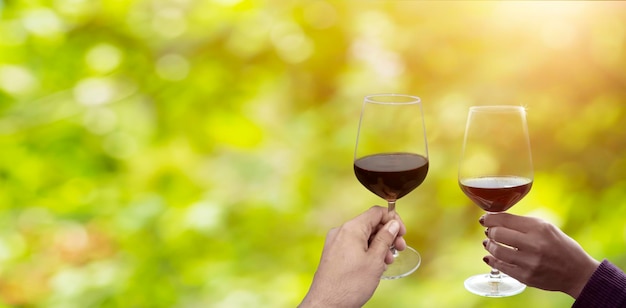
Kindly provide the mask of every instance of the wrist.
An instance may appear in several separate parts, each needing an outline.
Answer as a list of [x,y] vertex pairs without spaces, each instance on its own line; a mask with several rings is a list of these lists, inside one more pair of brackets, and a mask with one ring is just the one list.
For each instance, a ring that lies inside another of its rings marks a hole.
[[313,285],[302,301],[298,306],[298,308],[310,308],[323,307],[325,306],[324,301],[321,297],[317,294],[315,286]]
[[564,292],[568,294],[576,300],[592,276],[601,263],[589,256],[585,266],[580,269],[580,275],[577,275],[577,279],[574,280],[574,285],[569,289]]
[[300,308],[332,308],[337,307],[337,308],[341,307],[341,305],[333,304],[329,303],[331,302],[325,299],[313,296],[307,295],[303,300],[297,307]]
[[322,304],[317,302],[314,300],[310,299],[308,295],[303,299],[303,301],[296,307],[301,308],[309,308],[322,307]]
[[323,290],[313,289],[309,291],[309,292],[298,306],[298,308],[353,308],[362,307],[367,300],[361,302],[358,298],[351,298],[346,294],[341,295],[338,293],[328,290]]
[[334,307],[339,307],[335,304],[333,304],[333,300],[328,296],[332,296],[332,292],[328,290],[320,290],[315,282],[314,283],[309,291],[298,307],[299,308],[311,308]]

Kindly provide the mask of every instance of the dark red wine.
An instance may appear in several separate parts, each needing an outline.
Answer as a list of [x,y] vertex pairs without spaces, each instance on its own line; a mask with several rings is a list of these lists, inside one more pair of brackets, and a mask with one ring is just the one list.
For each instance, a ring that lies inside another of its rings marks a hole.
[[472,178],[461,180],[459,184],[463,192],[475,203],[484,210],[490,212],[500,212],[505,211],[522,199],[530,190],[532,185],[532,180],[525,177],[505,176],[499,177],[486,177]]
[[367,156],[357,159],[354,163],[354,171],[357,178],[362,185],[375,194],[386,200],[396,200],[404,196],[420,185],[424,180],[427,174],[429,165],[428,159],[421,155],[409,153],[384,153]]

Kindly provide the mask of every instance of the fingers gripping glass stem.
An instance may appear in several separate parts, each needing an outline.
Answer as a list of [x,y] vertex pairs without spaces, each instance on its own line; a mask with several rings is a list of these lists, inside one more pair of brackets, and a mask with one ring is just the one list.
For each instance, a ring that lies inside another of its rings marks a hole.
[[[393,219],[395,212],[395,201],[388,201],[388,215],[389,219]],[[394,258],[397,258],[399,254],[396,248],[395,249],[395,244],[392,244],[390,248]]]

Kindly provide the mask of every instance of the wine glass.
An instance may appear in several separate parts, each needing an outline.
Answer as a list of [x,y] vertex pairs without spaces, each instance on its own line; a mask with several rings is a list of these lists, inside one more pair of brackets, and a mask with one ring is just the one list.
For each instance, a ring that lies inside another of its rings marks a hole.
[[[415,96],[398,94],[373,94],[365,97],[362,107],[354,157],[354,171],[357,178],[362,185],[375,194],[388,202],[388,215],[393,215],[397,200],[411,192],[423,182],[427,174],[429,165],[427,142],[420,98]],[[391,247],[394,258],[394,262],[388,266],[381,279],[395,279],[404,277],[415,271],[421,263],[421,257],[415,249],[407,246],[405,250],[399,251]]]
[[[460,159],[458,179],[461,190],[478,206],[489,213],[497,213],[505,211],[517,203],[530,191],[533,181],[533,170],[529,138],[526,120],[526,110],[520,106],[474,106],[469,109],[462,151]],[[490,273],[469,277],[464,283],[467,290],[478,295],[490,297],[504,297],[519,294],[527,287],[513,278],[492,268]]]

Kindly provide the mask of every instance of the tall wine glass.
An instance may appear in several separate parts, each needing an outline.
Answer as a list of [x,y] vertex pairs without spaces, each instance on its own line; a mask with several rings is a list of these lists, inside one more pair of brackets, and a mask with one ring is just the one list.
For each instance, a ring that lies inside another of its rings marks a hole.
[[[487,212],[494,213],[504,212],[518,202],[530,191],[533,181],[533,170],[529,138],[526,120],[526,112],[524,108],[519,106],[475,106],[469,108],[464,140],[459,167],[458,179],[461,189],[474,203]],[[527,287],[513,278],[502,273],[493,268],[490,273],[470,277],[465,282],[465,286],[468,291],[482,296],[493,297],[505,297],[521,293]]]
[[[375,194],[388,202],[388,212],[390,216],[394,213],[397,200],[411,192],[423,182],[427,174],[429,165],[427,142],[420,98],[414,96],[397,94],[377,94],[366,96],[362,107],[354,158],[354,171],[357,178],[362,185]],[[407,276],[416,270],[421,262],[421,257],[415,249],[407,246],[406,250],[398,251],[392,247],[394,262],[388,266],[381,279],[395,279]]]

